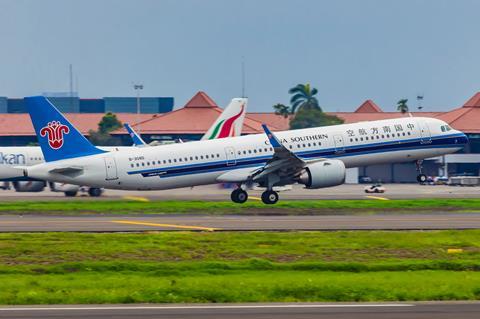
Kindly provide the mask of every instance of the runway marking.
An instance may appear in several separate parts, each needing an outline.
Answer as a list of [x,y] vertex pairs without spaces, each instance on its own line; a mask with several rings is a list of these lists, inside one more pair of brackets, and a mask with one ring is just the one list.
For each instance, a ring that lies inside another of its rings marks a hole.
[[384,197],[374,196],[370,195],[366,195],[365,197],[370,199],[383,200],[389,200],[388,198]]
[[149,199],[145,197],[135,196],[124,196],[123,199],[135,201],[145,202],[149,202],[150,201]]
[[196,230],[200,230],[211,231],[220,230],[220,228],[216,228],[199,226],[180,225],[170,224],[152,223],[146,222],[129,221],[125,220],[112,220],[111,222],[115,223],[126,224],[138,225],[149,226],[159,227],[176,228],[183,229]]
[[261,198],[253,196],[249,196],[250,199],[252,199],[256,200],[261,201]]
[[159,310],[193,309],[250,309],[295,308],[355,308],[378,307],[414,307],[414,304],[391,303],[389,304],[297,304],[299,305],[291,304],[265,305],[221,305],[177,306],[107,306],[103,307],[99,306],[91,307],[88,306],[84,307],[22,307],[0,308],[0,311],[53,311],[76,310],[146,310],[150,309]]

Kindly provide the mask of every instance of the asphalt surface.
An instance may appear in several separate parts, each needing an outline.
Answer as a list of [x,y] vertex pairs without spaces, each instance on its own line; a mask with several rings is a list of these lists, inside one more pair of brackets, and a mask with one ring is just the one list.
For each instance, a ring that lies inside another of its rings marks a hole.
[[338,303],[332,304],[320,303],[298,304],[232,304],[198,305],[117,305],[95,306],[55,306],[33,307],[6,307],[0,308],[0,318],[87,318],[94,319],[117,318],[206,318],[212,319],[227,318],[231,319],[240,318],[262,319],[267,318],[291,318],[300,319],[329,318],[344,319],[348,318],[367,319],[401,319],[405,318],[412,319],[444,319],[449,318],[476,319],[480,318],[480,302],[453,302],[449,303],[433,302],[431,303],[360,303],[348,304]]
[[[480,187],[460,187],[439,185],[435,186],[428,185],[408,184],[384,184],[386,191],[384,194],[366,194],[364,188],[370,185],[354,184],[345,184],[336,187],[317,189],[312,190],[308,189],[304,189],[302,185],[294,185],[292,189],[280,191],[280,200],[325,199],[368,199],[368,196],[379,196],[394,199],[437,198],[480,198]],[[104,195],[99,198],[88,197],[87,193],[80,193],[75,199],[84,200],[121,199],[127,197],[143,197],[150,200],[194,200],[217,201],[229,201],[232,189],[228,189],[215,185],[193,187],[159,191],[131,191],[105,190]],[[73,198],[65,197],[63,193],[50,192],[47,188],[45,191],[36,193],[27,192],[22,194],[13,190],[0,190],[0,201],[42,200],[51,201],[71,200]],[[259,200],[262,190],[258,189],[249,190],[250,200]]]
[[420,230],[443,229],[480,229],[480,214],[476,213],[455,214],[439,213],[438,214],[398,215],[350,215],[336,216],[332,215],[324,216],[261,216],[239,215],[216,216],[202,215],[162,215],[118,216],[92,215],[85,216],[7,215],[0,216],[0,232],[35,232],[58,231],[105,232],[171,231],[193,230],[202,231],[247,231],[302,230]]

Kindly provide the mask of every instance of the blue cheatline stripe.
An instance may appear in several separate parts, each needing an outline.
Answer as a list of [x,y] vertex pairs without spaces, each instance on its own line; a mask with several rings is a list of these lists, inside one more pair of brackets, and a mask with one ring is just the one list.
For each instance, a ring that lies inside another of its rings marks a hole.
[[[453,146],[460,146],[468,141],[464,134],[450,134],[452,135],[437,137],[432,137],[431,143],[422,144],[422,139],[418,138],[406,140],[375,143],[367,144],[363,145],[347,146],[343,148],[341,153],[337,153],[334,148],[305,151],[295,153],[303,159],[322,158],[331,158],[353,156],[371,154],[389,151],[411,150],[420,149],[439,148]],[[161,168],[155,168],[128,172],[129,175],[136,174],[141,174],[145,177],[159,176],[161,178],[204,173],[219,171],[259,166],[264,165],[268,159],[271,159],[272,155],[268,155],[237,159],[235,165],[227,165],[227,161],[221,161],[191,164]]]

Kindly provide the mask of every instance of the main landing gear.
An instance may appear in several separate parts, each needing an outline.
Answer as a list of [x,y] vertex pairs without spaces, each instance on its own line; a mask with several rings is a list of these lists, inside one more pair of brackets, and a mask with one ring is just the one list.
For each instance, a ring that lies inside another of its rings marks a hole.
[[427,181],[427,177],[426,175],[422,173],[422,160],[417,160],[416,163],[417,173],[418,171],[419,175],[417,175],[417,182],[421,183],[422,184],[426,182]]
[[268,190],[264,192],[263,192],[261,196],[262,202],[265,204],[274,204],[278,201],[279,197],[278,193],[272,190]]
[[240,187],[231,192],[231,200],[236,203],[244,203],[246,202],[248,198],[248,193]]
[[[236,203],[240,203],[241,204],[246,202],[248,198],[248,193],[240,187],[232,191],[231,196],[231,200]],[[274,204],[279,200],[279,196],[278,193],[272,190],[268,190],[264,192],[263,192],[261,196],[261,199],[264,204]]]

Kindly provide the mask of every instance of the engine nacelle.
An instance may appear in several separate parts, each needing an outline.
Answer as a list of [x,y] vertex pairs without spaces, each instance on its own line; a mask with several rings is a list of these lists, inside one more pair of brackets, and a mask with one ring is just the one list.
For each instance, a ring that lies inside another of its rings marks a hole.
[[326,160],[310,164],[306,167],[304,172],[300,175],[299,182],[303,184],[308,188],[314,189],[319,188],[335,186],[343,184],[345,180],[346,170],[345,166],[343,162],[339,160]]
[[46,185],[46,183],[42,181],[16,181],[12,183],[14,188],[17,192],[39,192],[43,191],[43,190]]

